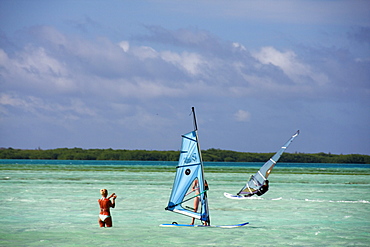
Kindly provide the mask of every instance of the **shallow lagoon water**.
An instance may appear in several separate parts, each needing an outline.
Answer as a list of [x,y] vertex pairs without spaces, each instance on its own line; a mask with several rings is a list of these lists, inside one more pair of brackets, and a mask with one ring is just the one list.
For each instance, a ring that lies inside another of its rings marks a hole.
[[[370,246],[370,165],[296,164],[277,164],[270,176],[270,191],[261,197],[254,197],[244,200],[231,200],[224,197],[223,192],[235,193],[241,189],[247,179],[259,169],[260,163],[205,163],[205,176],[211,189],[208,194],[211,220],[212,225],[234,224],[250,221],[248,226],[232,229],[204,228],[161,228],[158,224],[174,222],[190,224],[191,218],[163,210],[168,202],[175,173],[176,162],[124,162],[48,161],[0,160],[1,205],[0,246],[189,246],[193,245],[206,246]],[[112,210],[114,228],[99,228],[97,223],[99,190],[106,187],[110,193],[114,192],[118,195],[116,208]]]

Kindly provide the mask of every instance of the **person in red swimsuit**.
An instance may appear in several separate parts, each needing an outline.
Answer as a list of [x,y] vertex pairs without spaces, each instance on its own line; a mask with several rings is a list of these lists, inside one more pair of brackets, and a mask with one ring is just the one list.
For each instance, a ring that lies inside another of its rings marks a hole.
[[[108,193],[107,189],[102,189],[101,188],[100,193],[102,196],[102,198],[98,200],[98,202],[100,206],[100,212],[98,221],[101,228],[102,227],[112,227],[112,218],[110,214],[110,208],[114,208],[115,206],[115,200],[117,196],[116,196],[114,192],[111,196],[107,197]],[[111,199],[112,197],[112,201]]]

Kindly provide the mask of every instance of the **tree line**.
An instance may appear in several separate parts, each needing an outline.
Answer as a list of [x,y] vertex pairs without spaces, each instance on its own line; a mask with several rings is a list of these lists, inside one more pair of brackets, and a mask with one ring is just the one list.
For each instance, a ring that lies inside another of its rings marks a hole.
[[[30,150],[7,148],[2,148],[0,151],[0,159],[38,159],[61,160],[127,160],[150,161],[177,161],[179,156],[180,151],[166,151],[144,150],[134,150],[94,149],[70,148],[61,148],[45,150],[38,149]],[[370,164],[370,155],[352,154],[340,155],[322,152],[313,154],[303,153],[284,153],[278,162],[291,163],[345,163]],[[265,162],[271,158],[275,153],[258,153],[240,152],[227,150],[223,150],[211,148],[207,150],[202,150],[202,157],[205,162]]]

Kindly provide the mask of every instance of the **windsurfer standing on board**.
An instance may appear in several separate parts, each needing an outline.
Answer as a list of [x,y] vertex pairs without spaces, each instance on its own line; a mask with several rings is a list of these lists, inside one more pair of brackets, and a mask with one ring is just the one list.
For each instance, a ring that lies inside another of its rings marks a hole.
[[[199,194],[200,194],[198,179],[195,179],[193,183],[192,190],[193,191],[195,191],[196,195],[199,195],[194,198],[194,212],[197,212],[200,198]],[[192,218],[191,226],[192,225],[194,225],[195,219],[196,218]]]
[[257,190],[256,194],[259,196],[263,195],[264,194],[268,191],[269,187],[269,180],[265,180],[264,184]]
[[[101,228],[102,227],[112,227],[112,218],[110,214],[110,208],[114,208],[115,206],[115,200],[117,196],[116,196],[114,192],[111,196],[107,197],[108,193],[108,190],[106,189],[102,189],[101,188],[100,193],[102,196],[102,198],[98,200],[98,202],[100,206],[100,212],[98,221]],[[112,201],[111,199],[112,197]]]
[[[266,179],[262,185],[257,181],[257,183],[261,186],[252,192],[249,188],[249,194],[243,196],[246,197],[250,197],[256,194],[258,196],[260,196],[264,194],[268,191],[269,187],[269,180]],[[251,180],[253,180],[253,174],[250,179]]]
[[[191,192],[195,191],[196,195],[199,195],[194,198],[194,212],[197,212],[199,204],[200,198],[200,191],[198,179],[195,179],[193,183],[192,189]],[[207,192],[208,188],[208,184],[206,180],[205,179],[204,185],[205,183],[205,189]],[[192,218],[191,226],[192,225],[194,225],[195,219],[196,218]],[[207,222],[204,222],[204,225],[207,225]],[[206,192],[204,192],[205,194],[206,197]]]

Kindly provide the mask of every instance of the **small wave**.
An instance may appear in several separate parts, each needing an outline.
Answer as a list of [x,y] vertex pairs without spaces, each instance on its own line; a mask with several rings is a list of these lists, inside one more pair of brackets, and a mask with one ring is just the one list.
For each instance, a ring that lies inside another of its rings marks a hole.
[[248,197],[248,199],[253,200],[266,200],[264,198],[260,197],[255,197],[251,196],[253,197]]
[[305,199],[305,201],[310,202],[325,202],[325,200],[315,200],[309,199]]
[[356,201],[329,201],[332,202],[336,202],[351,203],[365,203],[369,204],[370,202],[370,201],[363,200],[360,200]]
[[338,203],[364,203],[369,204],[370,202],[370,201],[363,200],[353,201],[340,200],[336,201],[332,200],[326,200],[310,199],[305,199],[305,201],[310,202],[323,202]]
[[282,200],[282,197],[278,197],[280,198],[274,198],[270,200]]
[[11,202],[15,201],[22,202],[36,202],[36,200],[32,199],[23,199],[13,197],[5,199],[5,201]]

